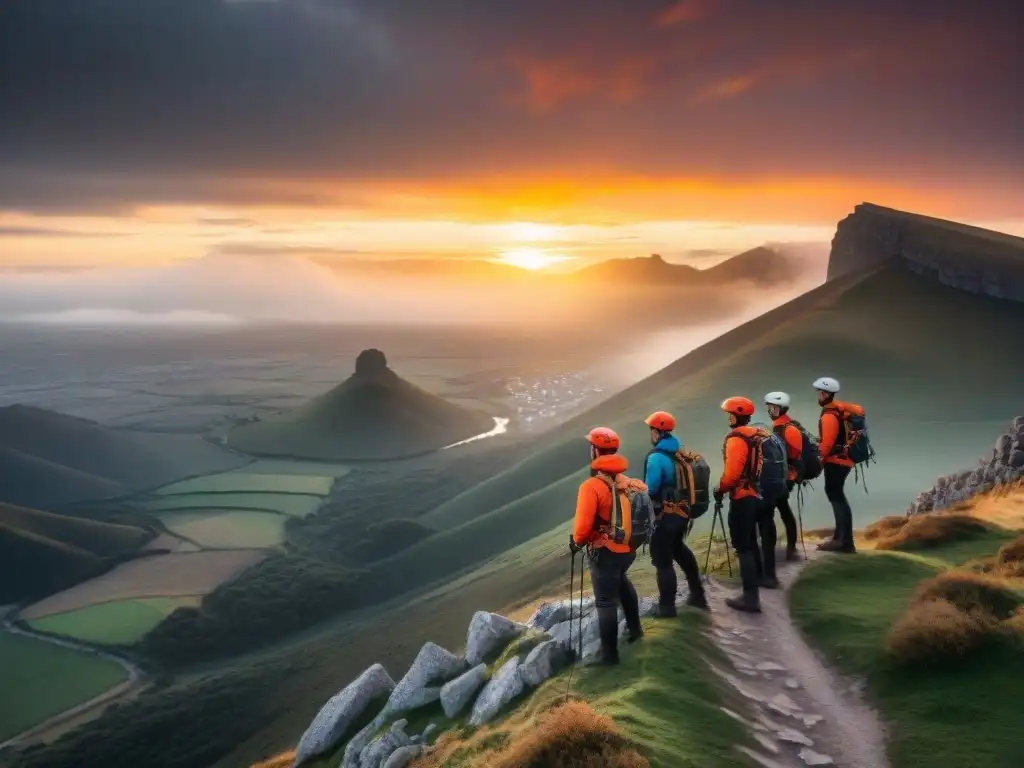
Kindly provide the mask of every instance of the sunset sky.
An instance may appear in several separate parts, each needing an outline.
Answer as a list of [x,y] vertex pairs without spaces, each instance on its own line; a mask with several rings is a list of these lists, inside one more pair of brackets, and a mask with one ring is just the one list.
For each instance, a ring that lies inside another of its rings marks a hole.
[[595,258],[660,253],[696,263],[768,241],[829,240],[836,222],[864,200],[1024,234],[1024,54],[1018,38],[1024,15],[1018,0],[776,0],[8,0],[0,4],[0,265],[27,268],[160,263],[217,252],[308,253],[345,258],[436,255],[582,263]]

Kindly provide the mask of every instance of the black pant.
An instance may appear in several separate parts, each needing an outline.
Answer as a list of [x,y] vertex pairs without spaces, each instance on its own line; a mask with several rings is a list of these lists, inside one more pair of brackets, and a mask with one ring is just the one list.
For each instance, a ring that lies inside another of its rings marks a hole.
[[600,547],[592,552],[589,566],[598,617],[602,656],[607,660],[617,659],[618,628],[618,605],[622,606],[628,628],[632,631],[640,630],[639,606],[637,592],[628,577],[628,571],[635,559],[635,553],[616,553]]
[[744,498],[731,500],[728,513],[728,524],[731,541],[740,561],[741,576],[744,592],[757,592],[756,569],[757,535],[758,518],[763,506],[760,497],[746,497]]
[[775,548],[777,543],[777,534],[774,521],[774,513],[777,502],[769,502],[759,505],[757,516],[757,529],[760,536],[760,550],[755,546],[754,551],[757,568],[758,577],[776,578]]
[[798,540],[798,531],[797,522],[789,502],[790,495],[795,485],[795,481],[787,481],[787,495],[776,502],[775,507],[778,510],[785,529],[787,541],[787,549],[791,550],[795,550]]
[[677,578],[673,563],[677,563],[685,576],[691,595],[703,594],[703,586],[696,557],[691,549],[685,543],[687,520],[676,514],[664,514],[658,521],[650,542],[650,548],[652,563],[656,569],[659,594],[659,603],[663,606],[674,606],[677,588]]
[[844,492],[844,484],[852,468],[834,463],[826,463],[823,469],[825,494],[832,506],[835,520],[835,532],[833,538],[844,547],[854,547],[852,510]]

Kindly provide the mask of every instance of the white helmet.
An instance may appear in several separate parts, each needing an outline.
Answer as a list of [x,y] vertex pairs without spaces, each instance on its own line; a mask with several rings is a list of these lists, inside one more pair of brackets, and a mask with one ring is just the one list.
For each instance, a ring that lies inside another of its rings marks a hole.
[[840,392],[840,385],[837,379],[827,377],[821,377],[816,380],[813,385],[814,389],[834,394]]
[[776,405],[788,408],[791,403],[791,398],[787,393],[779,391],[767,393],[764,398],[766,405]]

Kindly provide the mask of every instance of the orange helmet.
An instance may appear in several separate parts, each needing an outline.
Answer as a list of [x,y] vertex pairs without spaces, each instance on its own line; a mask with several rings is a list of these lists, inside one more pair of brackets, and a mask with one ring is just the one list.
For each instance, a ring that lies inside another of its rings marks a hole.
[[663,432],[670,432],[676,428],[676,419],[670,414],[663,411],[658,411],[648,416],[644,423],[653,429],[656,429]]
[[620,439],[616,432],[609,428],[603,427],[598,427],[591,430],[587,436],[587,438],[591,445],[602,450],[617,450],[620,446]]
[[750,416],[754,413],[755,407],[754,403],[746,397],[730,397],[722,402],[721,409],[727,413],[739,416]]

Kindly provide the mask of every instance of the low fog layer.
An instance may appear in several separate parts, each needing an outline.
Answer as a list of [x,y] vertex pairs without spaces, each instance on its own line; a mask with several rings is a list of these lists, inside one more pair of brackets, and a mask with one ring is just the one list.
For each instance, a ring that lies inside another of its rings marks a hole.
[[[732,316],[749,304],[778,303],[823,281],[825,244],[793,249],[809,266],[798,281],[770,294],[754,285],[731,287],[727,292],[678,288],[663,296],[616,290],[599,297],[579,286],[539,278],[524,285],[497,283],[455,284],[450,278],[399,277],[391,274],[387,279],[341,275],[298,255],[239,255],[219,252],[172,267],[101,269],[70,273],[0,272],[0,321],[50,323],[73,325],[120,324],[214,325],[258,321],[349,323],[445,324],[587,322],[610,311],[619,316],[657,314],[659,304],[676,323]],[[600,302],[611,297],[616,302],[611,310]]]

